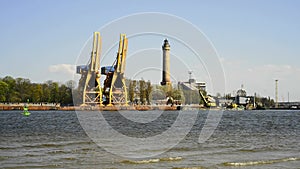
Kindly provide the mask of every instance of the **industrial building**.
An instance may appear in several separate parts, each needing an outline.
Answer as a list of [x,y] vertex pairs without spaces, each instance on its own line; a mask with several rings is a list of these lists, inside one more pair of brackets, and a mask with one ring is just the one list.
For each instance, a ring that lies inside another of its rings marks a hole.
[[[128,87],[125,81],[125,75],[126,59],[128,44],[128,40],[125,34],[120,34],[119,47],[117,54],[116,59],[111,65],[102,66],[100,62],[102,39],[99,32],[94,32],[93,44],[92,45],[92,50],[89,62],[85,65],[81,65],[77,66],[77,73],[81,75],[79,82],[79,89],[81,96],[81,107],[90,106],[97,106],[97,105],[101,107],[106,106],[128,106],[128,92],[127,94]],[[189,99],[189,104],[194,103],[199,103],[200,97],[211,107],[211,102],[209,98],[207,98],[206,94],[200,92],[206,90],[206,86],[205,82],[196,82],[196,80],[191,77],[191,71],[189,71],[190,77],[187,82],[179,82],[178,85],[180,89],[186,91],[190,91],[185,93]],[[166,87],[166,98],[169,98],[170,100],[174,100],[171,96],[172,88],[172,84],[170,76],[170,46],[169,41],[165,39],[162,46],[162,80],[160,84]],[[99,78],[104,76],[105,79],[102,85]],[[190,96],[196,94],[198,98],[194,99]]]
[[206,83],[204,82],[196,82],[196,80],[191,78],[192,79],[190,79],[186,82],[178,82],[178,84],[181,88],[183,90],[189,90],[198,91],[199,89],[205,91],[206,89]]

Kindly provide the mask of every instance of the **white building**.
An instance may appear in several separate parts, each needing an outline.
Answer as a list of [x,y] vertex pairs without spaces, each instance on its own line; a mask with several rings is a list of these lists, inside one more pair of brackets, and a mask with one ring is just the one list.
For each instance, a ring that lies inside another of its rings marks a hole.
[[184,90],[189,90],[198,91],[200,89],[205,91],[206,89],[206,83],[204,82],[196,82],[196,80],[194,79],[189,79],[189,81],[187,82],[178,82],[178,85]]

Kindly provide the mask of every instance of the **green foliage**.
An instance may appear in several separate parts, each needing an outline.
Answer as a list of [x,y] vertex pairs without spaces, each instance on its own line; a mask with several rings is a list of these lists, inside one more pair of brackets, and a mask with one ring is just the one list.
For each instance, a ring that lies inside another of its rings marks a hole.
[[6,100],[6,96],[5,98],[6,95],[9,91],[9,85],[5,82],[1,80],[0,81],[0,102],[5,102]]
[[139,93],[140,99],[140,101],[143,106],[145,104],[146,94],[146,88],[145,90],[146,86],[145,81],[144,80],[140,80],[139,83],[139,88],[140,86],[139,90],[140,94]]
[[42,84],[42,91],[43,95],[42,96],[42,100],[40,101],[45,102],[50,102],[50,90],[48,84]]
[[[126,83],[128,87],[128,99],[131,103],[135,103],[136,100],[139,100],[141,105],[150,104],[151,104],[152,94],[153,86],[152,86],[150,81],[146,82],[143,79],[138,81],[134,80],[126,79]],[[137,102],[136,104],[138,104]]]
[[30,97],[30,87],[31,83],[29,79],[17,78],[16,80],[15,91],[17,92],[16,94],[19,99],[20,97],[20,101],[22,102],[26,102],[28,100],[26,99]]
[[183,100],[184,96],[182,91],[178,89],[172,88],[170,94],[169,92],[169,96],[170,96],[175,100]]
[[18,102],[16,98],[19,98],[16,96],[17,94],[15,90],[16,80],[9,76],[7,76],[3,78],[2,81],[8,84],[8,91],[5,96],[6,100],[5,98],[6,102]]
[[153,95],[153,99],[155,100],[159,100],[166,99],[168,96],[173,98],[175,100],[180,100],[182,102],[186,101],[185,100],[185,96],[183,91],[179,89],[174,87],[168,88],[168,86],[155,86],[155,89]]
[[146,84],[146,89],[145,93],[147,104],[150,105],[151,104],[152,94],[152,90],[153,88],[150,81],[149,80]]
[[29,99],[33,102],[38,103],[38,102],[42,102],[42,94],[43,96],[42,85],[40,84],[32,84],[30,88],[30,91],[32,91],[31,94],[30,98],[32,99]]
[[57,103],[58,103],[59,99],[59,86],[57,82],[53,82],[49,84],[50,92],[50,102]]
[[74,81],[69,81],[65,84],[60,85],[58,82],[48,81],[44,83],[40,84],[36,83],[31,83],[29,79],[19,78],[15,79],[9,76],[0,79],[0,102],[9,102],[14,103],[23,102],[27,102],[27,99],[34,103],[48,102],[59,103],[65,105],[69,104],[73,104],[72,89],[74,89],[75,83]]
[[131,81],[130,79],[129,84],[129,89],[128,94],[130,102],[133,103],[135,98],[134,99],[135,95],[136,81],[135,80]]

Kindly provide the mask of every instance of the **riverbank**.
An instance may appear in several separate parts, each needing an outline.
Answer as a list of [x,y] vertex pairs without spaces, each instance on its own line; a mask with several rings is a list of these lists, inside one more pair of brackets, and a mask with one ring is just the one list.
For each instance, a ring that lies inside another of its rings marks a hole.
[[[28,104],[28,110],[31,111],[41,111],[52,110],[69,111],[73,111],[77,110],[82,111],[86,110],[95,111],[110,111],[129,110],[137,110],[141,111],[154,110],[178,110],[182,109],[182,106],[158,105],[154,106],[144,105],[140,105],[120,106],[70,106],[50,105],[32,105]],[[13,105],[0,105],[0,111],[19,110],[23,110],[24,104],[17,104]]]
[[[51,104],[27,104],[28,108],[28,110],[33,111],[45,111],[49,110],[70,111],[76,111],[74,110],[82,111],[86,110],[93,111],[112,111],[133,110],[143,111],[154,110],[174,111],[178,110],[230,110],[240,110],[238,109],[226,109],[218,107],[216,108],[206,108],[200,105],[172,105],[174,106],[166,105],[140,105],[118,106],[61,106],[58,104],[53,104],[49,103]],[[23,108],[25,104],[20,103],[18,104],[0,104],[0,111],[21,110],[23,110]],[[269,109],[262,109],[265,110],[300,110],[299,108],[271,108]]]

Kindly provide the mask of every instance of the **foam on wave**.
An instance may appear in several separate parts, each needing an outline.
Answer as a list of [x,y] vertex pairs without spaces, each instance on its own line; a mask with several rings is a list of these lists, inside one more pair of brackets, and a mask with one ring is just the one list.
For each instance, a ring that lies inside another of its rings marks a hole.
[[300,160],[300,158],[292,157],[288,158],[279,159],[269,160],[264,160],[256,161],[240,162],[227,162],[223,163],[223,165],[228,166],[248,166],[257,165],[270,164],[283,162],[294,161]]

